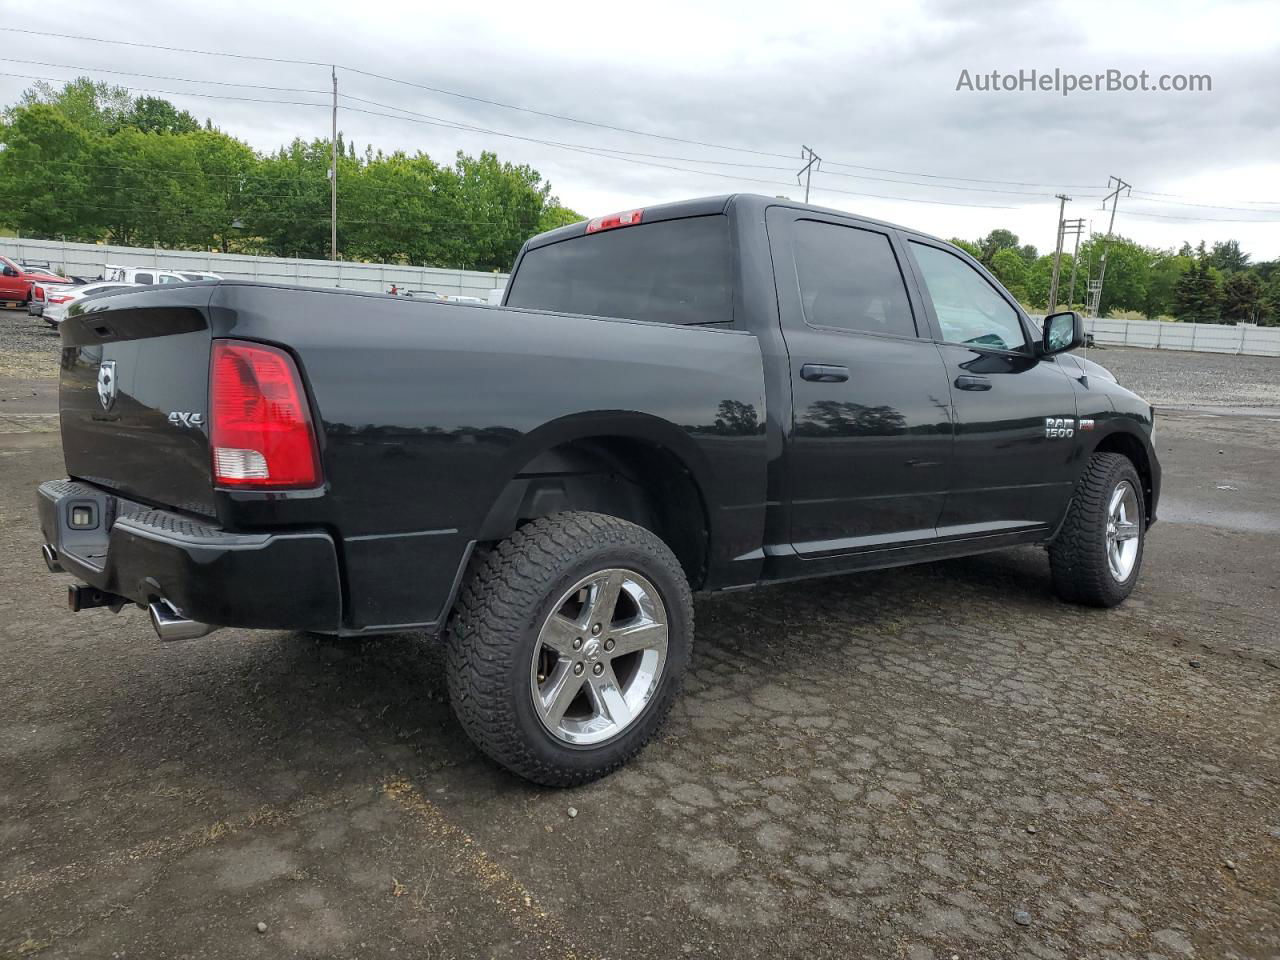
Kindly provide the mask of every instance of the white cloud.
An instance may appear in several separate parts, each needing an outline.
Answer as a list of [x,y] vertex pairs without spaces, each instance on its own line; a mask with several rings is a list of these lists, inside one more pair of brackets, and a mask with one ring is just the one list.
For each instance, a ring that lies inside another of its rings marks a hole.
[[[1167,246],[1236,236],[1257,259],[1280,258],[1280,222],[1243,224],[1140,218],[1132,214],[1280,220],[1280,207],[1245,202],[1280,199],[1280,5],[1259,2],[1140,5],[1092,0],[1056,4],[949,0],[898,5],[650,2],[641,6],[592,3],[453,5],[390,2],[340,5],[288,0],[268,6],[235,0],[177,10],[151,0],[117,0],[108,19],[88,0],[66,0],[57,20],[68,32],[170,45],[339,63],[428,85],[619,126],[786,155],[790,159],[711,149],[559,121],[342,72],[343,92],[520,136],[675,157],[650,162],[692,168],[700,157],[782,168],[708,167],[731,177],[682,172],[521,141],[341,111],[340,124],[348,138],[388,149],[422,150],[447,161],[455,151],[489,149],[542,170],[564,202],[588,214],[672,199],[738,190],[800,197],[794,178],[801,143],[811,143],[827,160],[905,171],[907,176],[827,165],[814,186],[867,193],[1010,206],[1009,210],[953,207],[814,191],[814,200],[946,235],[974,237],[1002,225],[1045,250],[1052,246],[1058,184],[1075,184],[1067,214],[1106,224],[1096,201],[1112,173],[1147,193],[1122,200],[1117,230],[1142,242]],[[327,89],[328,68],[218,58],[28,36],[13,56],[59,63],[248,83]],[[1034,69],[1084,72],[1108,68],[1212,74],[1214,90],[1206,94],[974,94],[954,91],[960,71]],[[266,150],[295,136],[328,136],[326,109],[173,96],[174,101]],[[121,77],[123,84],[321,101],[325,95],[275,94]],[[1259,214],[1171,204],[1154,192],[1263,211]],[[919,173],[1043,184],[1026,187],[953,181],[949,190]],[[11,103],[28,81],[0,76],[0,98]],[[6,71],[70,77],[78,71],[9,64]],[[836,172],[921,182],[925,185],[835,177]],[[1031,192],[1034,196],[982,192],[983,188]]]

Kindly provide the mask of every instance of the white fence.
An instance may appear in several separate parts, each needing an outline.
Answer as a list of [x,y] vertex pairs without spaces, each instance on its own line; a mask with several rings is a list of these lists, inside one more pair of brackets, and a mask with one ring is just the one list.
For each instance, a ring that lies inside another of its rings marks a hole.
[[1249,325],[1229,325],[1093,318],[1085,318],[1086,329],[1098,344],[1148,348],[1280,357],[1280,327],[1260,327]]
[[411,290],[431,290],[442,294],[486,297],[490,290],[506,285],[507,274],[398,265],[319,260],[293,259],[131,247],[0,237],[0,254],[15,259],[46,261],[65,273],[90,277],[101,276],[105,264],[152,267],[164,270],[207,270],[228,278],[321,287],[338,287],[374,292],[387,292],[392,284]]

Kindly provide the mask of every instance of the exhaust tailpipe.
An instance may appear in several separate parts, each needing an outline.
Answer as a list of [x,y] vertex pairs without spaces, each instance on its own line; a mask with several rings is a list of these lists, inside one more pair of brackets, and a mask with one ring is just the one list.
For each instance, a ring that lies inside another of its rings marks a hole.
[[159,639],[163,641],[170,641],[194,639],[208,635],[219,628],[215,626],[194,621],[186,618],[166,600],[162,599],[149,604],[148,609],[152,625]]
[[57,553],[51,545],[46,543],[41,548],[41,552],[45,563],[50,572],[55,573],[60,573],[64,571],[58,559]]

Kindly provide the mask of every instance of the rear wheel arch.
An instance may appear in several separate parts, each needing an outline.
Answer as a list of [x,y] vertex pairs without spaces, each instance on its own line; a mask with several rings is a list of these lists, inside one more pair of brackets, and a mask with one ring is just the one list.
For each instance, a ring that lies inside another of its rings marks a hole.
[[656,534],[675,554],[695,590],[706,577],[710,538],[710,507],[695,464],[696,450],[684,432],[657,439],[651,430],[598,433],[587,431],[566,438],[552,434],[549,442],[523,454],[524,460],[511,474],[481,524],[476,539],[483,544],[500,541],[531,520],[569,511],[589,511],[630,521]]

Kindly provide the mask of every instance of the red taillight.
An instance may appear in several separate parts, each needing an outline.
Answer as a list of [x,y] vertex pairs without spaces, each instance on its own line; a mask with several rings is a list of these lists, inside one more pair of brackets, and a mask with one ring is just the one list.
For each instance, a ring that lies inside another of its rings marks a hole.
[[616,213],[593,219],[588,222],[585,231],[588,234],[605,230],[639,224],[642,220],[643,208],[629,211]]
[[41,286],[33,284],[31,294],[32,298],[38,301],[45,299],[45,291]]
[[51,304],[60,304],[68,302],[75,298],[71,295],[67,294],[65,295],[57,295],[49,296],[47,302]]
[[210,382],[210,436],[215,484],[241,488],[312,488],[320,484],[320,468],[317,443],[307,400],[296,366],[290,356],[278,348],[236,341],[218,340],[213,341]]

